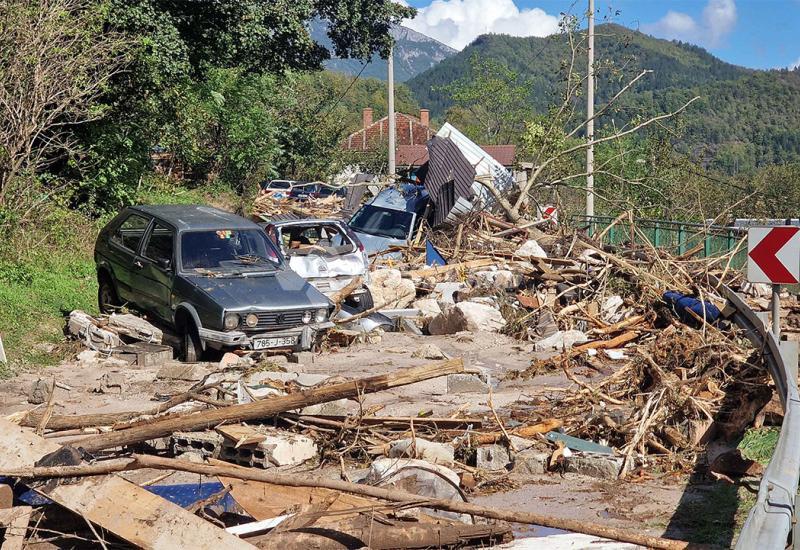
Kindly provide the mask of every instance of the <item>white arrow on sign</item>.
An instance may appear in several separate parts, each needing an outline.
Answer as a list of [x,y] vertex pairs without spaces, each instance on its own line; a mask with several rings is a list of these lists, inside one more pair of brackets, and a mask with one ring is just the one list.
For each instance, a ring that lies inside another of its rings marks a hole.
[[748,230],[748,278],[749,282],[780,284],[797,284],[800,280],[800,228],[793,226],[775,226],[771,227],[753,227]]

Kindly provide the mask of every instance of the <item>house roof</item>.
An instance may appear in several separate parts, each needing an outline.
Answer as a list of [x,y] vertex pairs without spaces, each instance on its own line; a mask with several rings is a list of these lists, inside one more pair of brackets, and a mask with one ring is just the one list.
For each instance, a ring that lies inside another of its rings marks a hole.
[[[399,166],[420,166],[429,160],[428,151],[426,145],[398,145],[396,152],[396,164]],[[513,145],[485,145],[481,147],[485,152],[499,163],[506,167],[514,166],[515,162],[516,147]]]

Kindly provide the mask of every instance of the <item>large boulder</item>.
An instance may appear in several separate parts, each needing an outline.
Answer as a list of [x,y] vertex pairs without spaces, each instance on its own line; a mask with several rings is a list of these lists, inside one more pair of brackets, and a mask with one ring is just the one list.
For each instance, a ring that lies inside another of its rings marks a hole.
[[424,319],[431,319],[442,313],[442,310],[437,301],[437,300],[429,298],[423,298],[425,299],[420,299],[413,302],[412,307],[420,311],[420,316]]
[[371,293],[374,304],[382,309],[400,309],[408,307],[416,297],[416,288],[413,282],[409,279],[403,279],[399,270],[395,269],[380,269],[370,273],[370,281],[367,285]]
[[452,334],[463,331],[476,331],[497,332],[505,326],[505,321],[500,312],[495,308],[486,304],[471,302],[461,302],[447,309],[440,315],[431,320],[428,326],[429,333],[435,335]]

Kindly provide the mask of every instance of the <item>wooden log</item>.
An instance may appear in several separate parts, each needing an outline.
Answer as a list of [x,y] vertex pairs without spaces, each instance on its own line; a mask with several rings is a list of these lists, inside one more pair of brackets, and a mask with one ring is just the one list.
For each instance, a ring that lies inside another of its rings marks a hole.
[[[193,399],[196,393],[212,388],[219,384],[213,384],[177,395],[151,409],[144,411],[129,411],[117,413],[103,413],[80,415],[52,415],[47,423],[47,428],[53,431],[70,430],[103,426],[112,426],[117,423],[124,422],[140,417],[160,414],[175,406]],[[20,426],[31,427],[37,427],[43,417],[41,413],[30,412],[20,421]]]
[[128,445],[170,435],[177,431],[190,431],[211,428],[224,422],[233,423],[266,418],[295,409],[345,398],[353,399],[362,395],[406,385],[446,375],[465,372],[461,358],[422,366],[404,369],[390,373],[302,391],[296,393],[228,407],[220,409],[205,410],[177,417],[157,420],[149,424],[89,437],[73,443],[90,452]]
[[422,278],[444,274],[454,270],[465,269],[470,269],[482,267],[487,267],[496,264],[497,260],[489,258],[466,261],[453,264],[449,264],[441,266],[437,266],[404,272],[402,277],[411,278]]
[[590,334],[608,334],[618,332],[623,329],[643,322],[645,318],[643,315],[634,315],[616,323],[605,327],[590,330]]
[[425,426],[440,429],[454,429],[471,427],[474,429],[481,428],[483,421],[481,418],[453,418],[431,417],[398,417],[376,416],[364,416],[359,419],[355,417],[350,417],[343,415],[305,415],[299,418],[304,421],[312,422],[316,419],[333,421],[343,425],[344,422],[351,421],[354,425],[359,423],[365,426],[379,426],[383,427],[407,429],[412,423],[416,427]]
[[7,471],[0,470],[0,475],[27,478],[52,478],[90,476],[146,468],[185,471],[210,476],[224,476],[245,480],[262,481],[273,484],[297,487],[320,487],[394,502],[411,503],[417,506],[467,514],[516,523],[533,524],[606,538],[652,548],[672,550],[683,550],[690,547],[689,543],[647,535],[641,532],[612,527],[604,524],[550,516],[534,512],[525,512],[478,505],[461,501],[441,499],[428,499],[405,491],[398,487],[384,488],[307,475],[279,473],[236,466],[216,466],[160,457],[134,454],[132,458],[113,462],[79,466],[63,466]]

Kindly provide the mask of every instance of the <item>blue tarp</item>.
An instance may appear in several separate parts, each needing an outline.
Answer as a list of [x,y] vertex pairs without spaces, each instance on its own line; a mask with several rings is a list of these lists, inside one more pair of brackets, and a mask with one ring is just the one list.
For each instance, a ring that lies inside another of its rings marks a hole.
[[433,245],[429,240],[426,240],[426,265],[431,266],[435,266],[439,265],[442,266],[447,264],[447,262],[444,258]]
[[664,301],[670,305],[680,320],[689,325],[695,326],[699,322],[687,311],[692,311],[701,318],[705,317],[706,321],[713,324],[718,320],[721,314],[720,310],[714,305],[707,301],[700,301],[699,299],[685,295],[676,291],[666,291],[663,296]]

